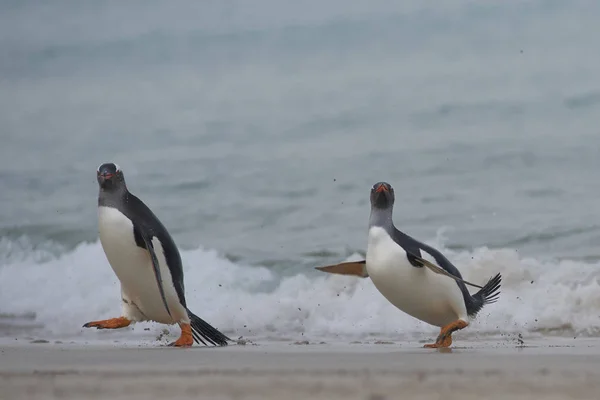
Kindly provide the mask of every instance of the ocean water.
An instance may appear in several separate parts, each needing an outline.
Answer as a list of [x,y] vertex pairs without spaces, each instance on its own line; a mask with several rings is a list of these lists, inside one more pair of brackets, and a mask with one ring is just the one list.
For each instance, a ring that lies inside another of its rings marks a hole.
[[476,321],[460,335],[598,335],[600,331],[600,219],[598,175],[600,154],[600,54],[598,50],[600,3],[591,1],[487,1],[450,0],[441,2],[343,1],[164,1],[92,2],[1,1],[0,6],[0,337],[38,336],[77,340],[154,340],[165,326],[147,323],[117,333],[81,329],[86,321],[115,316],[120,312],[119,286],[97,239],[95,168],[101,163],[114,160],[123,168],[130,190],[147,203],[169,229],[182,252],[188,302],[192,310],[233,337],[281,340],[316,339],[430,338],[438,330],[405,315],[387,303],[368,280],[321,274],[313,267],[364,256],[371,184],[385,179],[396,189],[395,223],[399,229],[444,251],[468,280],[481,283],[501,271],[503,280],[500,302],[485,307]]

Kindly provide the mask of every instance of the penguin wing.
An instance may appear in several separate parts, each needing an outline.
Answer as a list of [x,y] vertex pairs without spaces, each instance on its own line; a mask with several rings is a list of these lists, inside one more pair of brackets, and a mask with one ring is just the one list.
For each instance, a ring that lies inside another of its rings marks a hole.
[[409,263],[414,267],[421,268],[425,265],[422,262],[421,249],[418,242],[409,236],[403,233],[396,229],[394,229],[391,235],[392,240],[401,247],[403,248],[406,253]]
[[462,277],[459,271],[442,253],[435,249],[425,244],[421,243],[422,249],[423,251],[433,257],[440,266],[436,265],[425,259],[420,260],[423,264],[435,273],[447,276],[455,280],[464,284],[482,289],[483,287],[469,282],[462,279]]
[[[482,287],[464,280],[459,271],[442,253],[432,247],[420,242],[396,229],[393,237],[394,241],[402,247],[406,251],[409,262],[416,267],[426,267],[436,274],[444,275],[458,282],[482,289]],[[437,265],[421,257],[423,252],[433,258],[440,265]]]
[[367,278],[369,276],[366,267],[366,260],[360,260],[362,261],[347,262],[331,265],[316,267],[314,269],[320,270],[324,272],[335,274],[350,275],[358,276],[363,278]]
[[171,316],[170,310],[167,303],[162,282],[162,278],[160,270],[160,265],[157,257],[155,251],[154,246],[152,242],[153,235],[149,234],[136,226],[134,228],[134,234],[137,243],[139,237],[144,244],[144,247],[148,250],[153,267],[154,272],[160,294],[168,314]]
[[453,279],[458,282],[475,287],[482,289],[483,289],[483,287],[479,285],[471,283],[455,276],[445,270],[445,269],[438,266],[432,263],[425,259],[419,259],[419,261],[433,272],[437,274],[439,274],[447,276]]

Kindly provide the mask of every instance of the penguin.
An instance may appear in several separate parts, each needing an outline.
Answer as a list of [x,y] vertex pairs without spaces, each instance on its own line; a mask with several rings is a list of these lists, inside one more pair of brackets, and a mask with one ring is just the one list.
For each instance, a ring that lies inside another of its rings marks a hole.
[[[364,260],[320,267],[315,268],[328,273],[358,276],[364,278],[370,277],[374,285],[383,296],[398,309],[415,318],[440,328],[440,332],[434,344],[424,344],[425,348],[444,348],[452,346],[452,332],[466,328],[486,304],[497,302],[500,293],[501,279],[500,273],[491,278],[485,285],[481,286],[465,281],[457,268],[438,250],[413,238],[395,227],[392,218],[395,199],[394,190],[388,182],[378,182],[371,189],[370,198],[371,208],[366,256]],[[467,285],[480,288],[474,295],[470,294]]]
[[135,322],[150,321],[171,325],[177,323],[181,329],[181,336],[168,346],[183,347],[191,347],[194,342],[222,346],[226,346],[230,339],[187,308],[185,295],[182,262],[177,246],[165,227],[148,207],[137,197],[128,191],[122,169],[116,163],[102,163],[97,170],[97,180],[99,185],[98,210],[99,238],[108,261],[121,284],[122,312],[121,317],[89,322],[82,326],[86,328],[115,329],[126,327]]

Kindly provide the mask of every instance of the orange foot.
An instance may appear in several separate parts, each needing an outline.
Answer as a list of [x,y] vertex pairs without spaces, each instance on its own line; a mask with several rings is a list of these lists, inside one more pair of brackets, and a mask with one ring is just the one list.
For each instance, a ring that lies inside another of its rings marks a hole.
[[180,323],[181,335],[178,340],[174,342],[169,344],[169,346],[180,347],[191,347],[193,344],[193,339],[191,325],[189,324]]
[[439,336],[435,343],[431,344],[425,344],[424,347],[427,348],[445,348],[449,347],[452,343],[452,339],[451,334],[448,334],[448,335],[440,340]]
[[461,320],[457,320],[442,328],[440,333],[435,343],[431,344],[425,344],[424,347],[427,348],[445,348],[449,347],[452,343],[452,333],[458,330],[465,328],[469,324],[465,321]]
[[83,327],[88,328],[95,327],[98,329],[116,329],[126,327],[130,325],[132,321],[124,317],[117,317],[119,318],[114,318],[106,320],[95,321],[89,322],[83,325]]

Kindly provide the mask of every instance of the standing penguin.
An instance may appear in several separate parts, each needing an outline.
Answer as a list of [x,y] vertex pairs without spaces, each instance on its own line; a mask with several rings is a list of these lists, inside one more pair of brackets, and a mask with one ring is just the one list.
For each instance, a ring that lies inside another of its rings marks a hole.
[[147,206],[137,197],[128,191],[122,170],[115,163],[104,163],[97,169],[97,178],[99,185],[98,210],[100,240],[108,261],[121,283],[122,309],[122,316],[106,320],[88,322],[83,327],[95,327],[99,329],[116,329],[129,326],[132,322],[145,321],[153,321],[166,324],[179,324],[181,331],[181,337],[169,346],[186,347],[192,346],[194,340],[198,343],[226,346],[231,339],[191,312],[186,305],[181,257],[176,245],[165,227]]
[[[371,208],[366,259],[358,262],[349,262],[316,268],[329,273],[370,277],[376,287],[384,297],[400,310],[422,321],[440,327],[441,331],[435,343],[423,346],[430,348],[449,347],[452,343],[452,332],[468,327],[470,319],[474,318],[484,305],[497,301],[501,280],[500,273],[490,279],[483,287],[464,281],[458,269],[441,253],[432,247],[418,241],[397,229],[393,223],[392,216],[395,197],[393,188],[387,182],[380,182],[375,184],[371,190]],[[481,289],[472,296],[465,285],[475,286]]]

